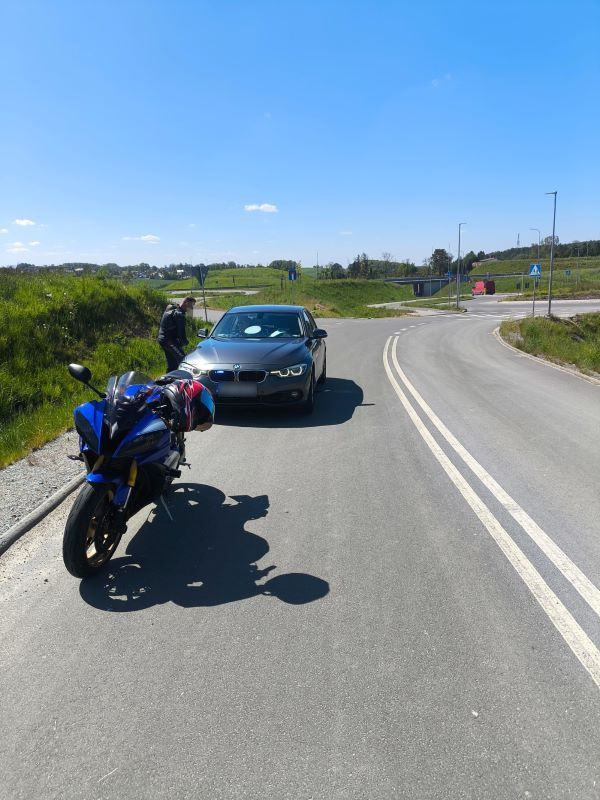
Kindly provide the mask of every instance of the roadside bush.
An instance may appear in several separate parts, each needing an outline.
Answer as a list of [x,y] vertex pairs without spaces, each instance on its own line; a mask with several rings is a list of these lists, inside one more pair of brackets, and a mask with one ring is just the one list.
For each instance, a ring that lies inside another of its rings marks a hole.
[[92,370],[94,383],[101,387],[110,375],[133,368],[156,374],[164,367],[164,355],[155,340],[160,316],[165,304],[164,296],[146,287],[128,286],[102,277],[26,276],[0,273],[0,466],[4,466],[30,449],[46,442],[70,425],[73,405],[89,396],[89,392],[69,376],[66,367],[71,362],[83,363]]

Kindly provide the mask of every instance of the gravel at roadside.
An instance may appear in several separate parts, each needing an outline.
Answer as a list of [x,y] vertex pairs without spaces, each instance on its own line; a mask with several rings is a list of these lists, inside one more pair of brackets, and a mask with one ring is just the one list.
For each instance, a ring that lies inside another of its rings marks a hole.
[[67,454],[77,454],[79,447],[78,434],[74,431],[70,431],[6,468],[0,471],[0,535],[17,523],[72,478],[83,471],[83,464],[78,461],[73,461],[67,458]]

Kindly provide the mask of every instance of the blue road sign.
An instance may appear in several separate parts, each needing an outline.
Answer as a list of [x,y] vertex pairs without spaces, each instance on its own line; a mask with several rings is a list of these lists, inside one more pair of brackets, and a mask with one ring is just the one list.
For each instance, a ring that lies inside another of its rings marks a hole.
[[288,270],[288,280],[291,281],[296,281],[297,279],[297,272],[295,267],[293,267]]
[[529,275],[535,277],[540,277],[541,275],[541,267],[539,263],[532,263],[534,264],[530,264],[529,271]]
[[448,279],[451,279],[452,275],[452,272],[450,271],[448,271],[447,274]]

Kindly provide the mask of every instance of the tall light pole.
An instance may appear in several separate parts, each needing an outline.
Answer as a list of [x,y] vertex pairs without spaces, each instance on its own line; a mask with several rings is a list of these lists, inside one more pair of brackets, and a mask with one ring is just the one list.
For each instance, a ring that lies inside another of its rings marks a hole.
[[460,265],[461,243],[461,227],[467,223],[461,221],[458,226],[458,243],[457,266],[457,295],[456,308],[458,309],[460,306]]
[[557,198],[557,191],[545,193],[554,196],[554,203],[553,222],[551,246],[550,257],[549,285],[548,290],[548,316],[551,317],[551,309],[553,270],[554,249],[555,237],[556,202]]
[[539,263],[540,257],[540,246],[541,234],[539,229],[535,228],[529,228],[529,230],[533,230],[538,232],[538,244],[537,259]]

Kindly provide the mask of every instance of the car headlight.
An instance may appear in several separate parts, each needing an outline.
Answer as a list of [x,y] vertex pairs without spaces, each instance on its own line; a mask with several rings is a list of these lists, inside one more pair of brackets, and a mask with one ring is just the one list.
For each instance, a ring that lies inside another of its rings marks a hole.
[[203,366],[199,366],[193,365],[187,362],[181,362],[178,368],[191,372],[195,376],[208,376],[209,371],[208,367]]
[[298,364],[288,367],[275,370],[271,370],[269,374],[275,376],[283,378],[294,377],[298,377],[302,375],[308,369],[308,364],[302,363],[303,364]]

